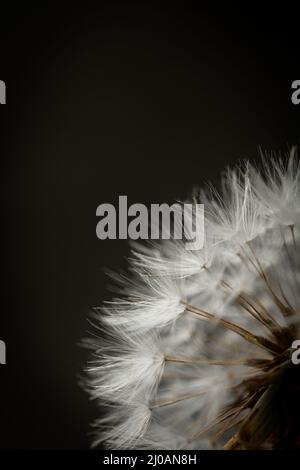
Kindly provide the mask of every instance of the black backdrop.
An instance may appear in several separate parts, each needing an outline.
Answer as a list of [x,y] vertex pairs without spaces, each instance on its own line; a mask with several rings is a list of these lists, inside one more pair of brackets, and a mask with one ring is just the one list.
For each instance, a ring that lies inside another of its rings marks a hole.
[[299,77],[299,14],[292,9],[284,11],[273,5],[265,12],[255,7],[216,7],[214,12],[184,2],[167,8],[156,2],[110,2],[95,5],[53,4],[1,6],[1,51],[0,78],[7,84],[7,104],[0,107],[1,128],[2,254],[2,304],[0,322],[0,338],[7,344],[7,366],[0,366],[0,448],[88,448],[91,421],[97,416],[97,410],[77,384],[87,354],[76,345],[88,328],[86,319],[89,309],[109,296],[102,267],[117,268],[124,265],[128,250],[127,241],[98,241],[95,235],[96,207],[103,202],[116,203],[119,193],[128,195],[129,203],[171,202],[176,198],[186,196],[194,186],[209,180],[216,183],[225,165],[233,164],[242,158],[257,159],[259,148],[287,151],[288,146],[299,143],[300,108],[291,104],[291,82]]

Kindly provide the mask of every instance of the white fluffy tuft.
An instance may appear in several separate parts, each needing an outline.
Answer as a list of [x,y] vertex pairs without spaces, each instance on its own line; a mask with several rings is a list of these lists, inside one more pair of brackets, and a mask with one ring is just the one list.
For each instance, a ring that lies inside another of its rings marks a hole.
[[[205,205],[205,243],[203,249],[195,252],[186,250],[184,242],[173,240],[134,250],[130,262],[131,277],[122,279],[122,294],[96,311],[94,320],[100,330],[100,336],[88,340],[95,353],[88,367],[90,394],[101,404],[108,404],[107,416],[96,423],[97,435],[95,443],[103,441],[111,448],[220,448],[225,444],[226,433],[215,440],[207,431],[225,407],[233,403],[237,396],[235,388],[257,373],[255,361],[271,361],[282,346],[278,331],[292,325],[299,335],[300,287],[300,166],[294,148],[287,162],[281,159],[264,162],[264,170],[260,173],[248,163],[241,169],[226,172],[221,193],[202,194],[200,202]],[[246,406],[240,416],[247,412]]]

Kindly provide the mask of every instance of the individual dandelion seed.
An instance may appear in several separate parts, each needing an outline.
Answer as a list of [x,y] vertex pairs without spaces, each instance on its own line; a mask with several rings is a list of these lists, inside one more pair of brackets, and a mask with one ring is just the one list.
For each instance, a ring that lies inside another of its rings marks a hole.
[[88,390],[100,405],[107,405],[107,414],[95,423],[95,445],[103,442],[109,448],[204,449],[271,449],[300,447],[300,368],[291,362],[292,343],[300,337],[300,167],[295,148],[286,159],[265,159],[261,173],[248,163],[238,169],[226,173],[222,181],[222,193],[212,190],[200,193],[199,200],[205,207],[205,245],[200,251],[187,251],[184,242],[172,240],[133,252],[128,276],[114,276],[120,286],[120,296],[94,312],[93,323],[98,332],[86,342],[94,351],[88,366]]

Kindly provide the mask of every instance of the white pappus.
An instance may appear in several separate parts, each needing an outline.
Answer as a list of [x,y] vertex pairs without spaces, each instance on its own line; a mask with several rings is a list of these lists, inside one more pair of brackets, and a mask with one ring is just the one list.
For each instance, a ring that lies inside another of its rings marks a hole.
[[292,342],[300,338],[300,168],[296,150],[292,149],[286,158],[264,158],[261,171],[247,163],[225,173],[221,193],[213,189],[200,192],[197,202],[204,204],[205,216],[204,248],[190,252],[180,240],[162,241],[133,249],[127,276],[115,276],[115,281],[120,287],[120,295],[94,311],[93,320],[95,335],[85,341],[93,353],[87,367],[87,388],[92,397],[107,408],[105,416],[96,421],[94,445],[102,443],[109,448],[204,449],[258,449],[291,448],[300,446],[300,434],[296,423],[300,415],[295,393],[299,393],[300,369],[291,363]]

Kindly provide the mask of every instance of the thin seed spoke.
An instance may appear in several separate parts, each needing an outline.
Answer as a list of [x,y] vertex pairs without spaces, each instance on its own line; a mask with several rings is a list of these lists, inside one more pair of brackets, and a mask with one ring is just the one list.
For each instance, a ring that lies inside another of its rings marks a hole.
[[231,360],[211,359],[207,359],[187,358],[183,358],[170,356],[166,356],[165,359],[166,362],[181,363],[187,364],[206,365],[247,365],[247,360]]
[[242,337],[247,341],[257,346],[269,351],[273,352],[281,352],[282,350],[279,346],[267,339],[253,334],[247,330],[232,322],[227,320],[222,319],[211,313],[201,309],[193,306],[184,301],[180,301],[185,305],[186,310],[197,315],[202,318],[204,318],[224,327],[234,332]]

